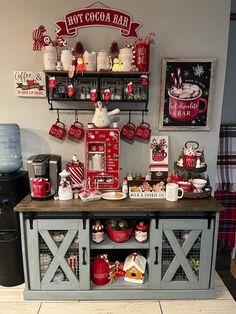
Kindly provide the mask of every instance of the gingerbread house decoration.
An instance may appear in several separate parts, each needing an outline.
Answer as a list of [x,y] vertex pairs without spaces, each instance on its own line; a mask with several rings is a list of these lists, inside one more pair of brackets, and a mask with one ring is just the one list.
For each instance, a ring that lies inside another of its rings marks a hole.
[[144,279],[145,270],[146,266],[146,258],[144,257],[140,254],[137,253],[133,253],[126,257],[126,258],[123,269],[125,271],[125,275],[124,280],[129,282],[136,283],[143,283]]

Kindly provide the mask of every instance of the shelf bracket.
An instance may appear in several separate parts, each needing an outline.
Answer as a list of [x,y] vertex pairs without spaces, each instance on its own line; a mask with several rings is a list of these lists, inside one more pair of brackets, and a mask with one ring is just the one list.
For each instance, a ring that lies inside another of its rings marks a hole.
[[84,231],[86,228],[86,222],[87,216],[87,212],[82,212],[82,216],[83,226]]
[[158,229],[159,225],[158,227],[159,223],[159,212],[155,212],[154,214],[155,220],[155,229]]
[[33,222],[35,214],[33,212],[29,212],[24,214],[24,218],[29,219],[30,230],[33,230]]
[[211,212],[207,212],[207,221],[208,219],[207,226],[208,231],[211,227],[212,213]]

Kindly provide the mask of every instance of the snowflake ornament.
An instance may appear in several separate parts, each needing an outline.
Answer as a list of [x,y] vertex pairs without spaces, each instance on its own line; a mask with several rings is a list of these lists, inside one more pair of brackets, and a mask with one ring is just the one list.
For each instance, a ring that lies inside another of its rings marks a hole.
[[189,75],[189,73],[186,69],[183,73],[184,78],[185,77],[188,77]]
[[165,117],[163,120],[164,124],[168,124],[170,121],[168,117]]
[[198,64],[196,67],[193,67],[194,75],[200,77],[204,74],[204,70],[203,66]]

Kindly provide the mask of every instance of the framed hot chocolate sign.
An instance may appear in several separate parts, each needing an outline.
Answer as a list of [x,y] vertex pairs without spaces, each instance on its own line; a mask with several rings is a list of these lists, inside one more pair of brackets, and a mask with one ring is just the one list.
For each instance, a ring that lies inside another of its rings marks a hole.
[[163,58],[162,63],[162,73],[161,92],[159,129],[162,130],[209,130],[209,119],[211,110],[213,85],[215,74],[215,66],[216,60],[212,58],[193,59],[173,58]]

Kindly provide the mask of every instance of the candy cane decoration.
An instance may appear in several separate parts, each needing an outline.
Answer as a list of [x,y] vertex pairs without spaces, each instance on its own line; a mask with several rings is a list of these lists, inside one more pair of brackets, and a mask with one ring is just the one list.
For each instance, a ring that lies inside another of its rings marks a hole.
[[126,47],[131,49],[132,51],[132,62],[131,63],[132,67],[135,67],[136,65],[136,51],[134,46],[132,45],[127,44]]
[[36,51],[37,51],[41,50],[43,46],[47,46],[51,44],[54,46],[59,47],[65,47],[67,43],[65,39],[59,36],[58,37],[57,30],[56,31],[56,37],[54,41],[51,40],[50,36],[44,34],[46,31],[45,27],[42,25],[40,25],[37,29],[33,31],[32,37],[34,42],[33,46],[33,50]]
[[174,84],[177,88],[178,83],[177,78],[176,78],[174,73],[171,73],[171,76],[174,82]]
[[50,37],[47,35],[46,34],[43,38],[43,45],[46,46],[47,46],[52,42]]
[[177,68],[177,78],[178,76],[179,87],[183,86],[182,85],[182,80],[181,73],[181,69],[179,68]]
[[43,41],[44,35],[42,34],[46,31],[43,25],[40,25],[37,29],[33,31],[32,37],[34,41],[33,48],[34,51],[40,51],[43,45]]

